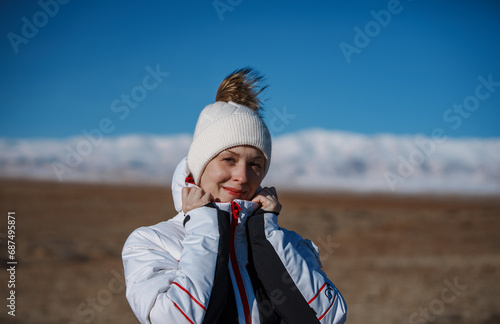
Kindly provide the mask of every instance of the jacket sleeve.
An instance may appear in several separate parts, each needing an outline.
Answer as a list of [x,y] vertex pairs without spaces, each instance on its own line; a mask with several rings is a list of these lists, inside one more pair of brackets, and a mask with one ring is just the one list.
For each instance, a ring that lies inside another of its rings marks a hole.
[[[125,244],[122,254],[127,288],[126,293],[130,306],[141,323],[207,323],[218,317],[226,301],[228,280],[229,236],[229,220],[216,208],[206,206],[190,211],[186,216],[184,221],[185,237],[182,242],[182,253],[178,261],[168,252],[168,247],[159,237],[159,233],[150,228],[140,228],[132,233]],[[170,233],[161,233],[167,237]]]
[[254,215],[250,217],[247,224],[248,236],[254,266],[258,276],[277,314],[287,323],[344,323],[346,319],[346,312],[347,308],[343,298],[337,289],[320,268],[320,264],[317,253],[313,248],[310,241],[302,239],[298,234],[280,228],[277,223],[277,215],[259,209]]

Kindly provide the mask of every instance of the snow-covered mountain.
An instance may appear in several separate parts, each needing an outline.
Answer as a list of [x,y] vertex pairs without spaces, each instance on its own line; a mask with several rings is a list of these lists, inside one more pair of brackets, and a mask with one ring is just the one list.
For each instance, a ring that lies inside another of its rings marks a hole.
[[[375,135],[371,136],[314,129],[275,137],[273,143],[272,165],[264,184],[286,189],[352,190],[357,191],[417,192],[500,194],[500,139],[456,139],[452,138],[436,139],[418,136]],[[18,139],[0,138],[0,178],[30,178],[69,181],[120,183],[151,183],[168,185],[177,163],[186,155],[191,139],[191,135],[159,136],[143,136],[139,135],[115,137],[87,136],[64,139]]]

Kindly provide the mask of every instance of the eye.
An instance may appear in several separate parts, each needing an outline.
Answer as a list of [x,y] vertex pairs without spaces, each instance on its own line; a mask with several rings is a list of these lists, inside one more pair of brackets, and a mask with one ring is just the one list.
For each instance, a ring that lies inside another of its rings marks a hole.
[[262,164],[258,162],[252,162],[250,163],[252,167],[256,167],[260,169],[262,168]]
[[223,161],[230,163],[235,163],[236,161],[236,159],[232,157],[225,157],[224,156]]

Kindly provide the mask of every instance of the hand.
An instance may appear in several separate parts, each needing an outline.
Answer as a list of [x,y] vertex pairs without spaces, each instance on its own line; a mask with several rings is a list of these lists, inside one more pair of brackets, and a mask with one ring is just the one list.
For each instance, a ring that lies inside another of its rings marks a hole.
[[182,209],[185,214],[190,211],[197,208],[201,207],[215,200],[210,193],[206,193],[203,189],[195,187],[183,187],[182,190]]
[[282,207],[278,200],[276,189],[273,187],[265,187],[255,195],[252,201],[258,203],[262,206],[262,210],[269,212],[278,213],[280,212]]

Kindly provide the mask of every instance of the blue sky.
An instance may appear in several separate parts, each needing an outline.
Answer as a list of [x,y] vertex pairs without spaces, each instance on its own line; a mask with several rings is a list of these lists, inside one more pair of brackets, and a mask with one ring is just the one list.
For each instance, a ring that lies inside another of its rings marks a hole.
[[[312,1],[109,1],[103,2],[73,1],[55,6],[55,0],[3,2],[0,6],[0,70],[0,136],[18,138],[61,138],[81,135],[107,122],[107,135],[192,133],[199,113],[204,106],[213,102],[218,85],[227,74],[239,67],[252,66],[266,75],[270,86],[266,92],[265,118],[275,135],[316,127],[366,134],[390,133],[430,135],[438,127],[451,137],[500,137],[500,49],[500,3],[496,1],[350,1],[346,0]],[[161,72],[148,78],[155,69]]]

